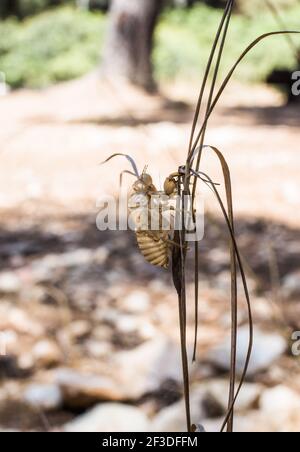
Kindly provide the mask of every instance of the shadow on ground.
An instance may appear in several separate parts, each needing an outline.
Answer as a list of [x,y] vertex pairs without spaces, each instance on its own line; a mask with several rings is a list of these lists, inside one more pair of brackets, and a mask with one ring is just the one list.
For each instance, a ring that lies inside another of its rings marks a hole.
[[[16,227],[10,227],[6,229],[2,224],[0,231],[0,261],[2,270],[17,269],[29,263],[37,261],[48,255],[55,255],[58,261],[67,253],[71,253],[77,250],[88,250],[92,251],[98,248],[105,250],[105,258],[102,264],[90,267],[83,264],[85,276],[89,279],[95,278],[95,282],[104,279],[111,272],[120,272],[120,276],[123,280],[142,283],[158,278],[169,284],[171,280],[168,272],[147,264],[139,253],[136,245],[134,233],[130,231],[109,231],[101,232],[97,230],[94,217],[79,215],[41,220],[37,223],[33,222],[25,227],[20,224]],[[237,239],[246,264],[251,273],[256,275],[259,286],[262,290],[269,290],[272,268],[276,267],[281,282],[289,274],[300,270],[299,255],[300,231],[284,225],[257,219],[239,218],[236,223],[236,229]],[[228,236],[224,222],[218,218],[210,217],[206,220],[204,239],[200,243],[200,273],[207,278],[212,280],[221,273],[229,269],[228,246]],[[192,272],[187,272],[187,279],[191,280]],[[52,232],[59,224],[58,233]],[[55,227],[50,227],[52,222]]]
[[299,122],[300,104],[294,104],[296,105],[276,106],[264,107],[244,106],[228,108],[224,110],[225,115],[235,118],[239,118],[239,120],[246,119],[256,125],[279,126],[285,126],[299,128]]

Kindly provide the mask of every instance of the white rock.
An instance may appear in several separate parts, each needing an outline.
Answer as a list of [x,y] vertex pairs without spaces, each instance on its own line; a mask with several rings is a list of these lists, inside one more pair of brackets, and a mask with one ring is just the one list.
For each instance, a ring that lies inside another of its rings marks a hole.
[[273,388],[265,390],[261,397],[260,404],[260,409],[265,412],[274,415],[278,416],[283,412],[287,412],[300,411],[300,394],[289,388],[283,385],[280,385]]
[[113,353],[113,351],[112,344],[108,342],[101,342],[93,340],[88,340],[85,344],[88,354],[94,358],[98,359],[109,356],[109,354]]
[[45,384],[33,384],[28,386],[24,394],[24,401],[29,405],[35,408],[47,411],[58,409],[62,404],[62,395],[61,391],[59,387],[55,385]]
[[144,320],[140,322],[138,332],[141,337],[146,340],[153,339],[159,335],[158,331],[151,323]]
[[95,250],[93,250],[86,248],[82,248],[67,252],[59,254],[49,254],[43,258],[34,260],[31,266],[31,270],[36,280],[48,280],[54,271],[68,267],[75,267],[82,266],[90,264],[94,262],[100,265],[104,263],[108,255],[108,250],[104,247],[100,247]]
[[7,294],[13,294],[18,293],[21,289],[21,282],[17,275],[15,273],[6,271],[8,272],[2,272],[0,275],[0,292]]
[[93,257],[93,251],[89,249],[87,249],[81,248],[83,249],[79,249],[65,253],[64,252],[61,256],[61,262],[63,266],[69,267],[78,266],[88,264],[92,261]]
[[104,310],[103,309],[99,309],[96,311],[95,318],[97,322],[101,322],[110,324],[115,325],[118,321],[120,317],[120,313],[121,312],[116,309],[112,308],[108,308]]
[[206,431],[203,425],[199,424],[195,424],[195,428],[196,427],[194,431],[196,433],[205,433]]
[[22,371],[29,372],[34,370],[35,363],[32,353],[22,353],[18,358],[18,366]]
[[38,337],[43,334],[43,327],[37,322],[31,318],[29,316],[26,312],[18,308],[12,307],[11,305],[4,303],[0,303],[0,330],[10,329],[20,333],[29,334],[27,335]]
[[[234,432],[299,432],[300,418],[300,395],[294,391],[282,385],[270,389],[266,389],[261,396],[259,406],[259,410],[244,411],[243,413],[236,412],[234,419]],[[219,432],[224,419],[219,419],[205,419],[202,423],[208,432]]]
[[299,298],[300,296],[300,271],[296,271],[286,276],[283,281],[283,291],[286,297],[291,298]]
[[297,412],[290,413],[290,415],[282,416],[280,412],[278,413],[268,413],[256,410],[246,413],[242,415],[236,415],[234,423],[234,432],[273,432],[277,433],[284,432],[299,432],[300,419],[299,408]]
[[159,279],[155,279],[149,283],[148,288],[151,294],[153,292],[167,294],[169,293],[169,289],[165,282]]
[[54,372],[54,382],[62,389],[64,400],[71,406],[85,407],[101,400],[115,401],[124,400],[129,398],[126,389],[117,384],[113,379],[81,372],[66,368],[60,368]]
[[[233,430],[235,433],[262,432],[272,432],[276,431],[276,430],[269,417],[261,413],[257,410],[253,410],[248,412],[244,414],[236,414],[234,418]],[[213,433],[220,432],[221,428],[223,424],[224,418],[219,418],[215,419],[204,419],[202,423],[207,433]]]
[[145,292],[140,290],[136,290],[132,292],[131,292],[128,296],[121,300],[120,301],[120,306],[129,312],[137,313],[141,313],[146,311],[149,309],[150,305],[150,298],[147,292]]
[[[146,342],[132,350],[121,352],[115,354],[113,360],[119,375],[119,381],[122,386],[127,388],[126,391],[130,394],[132,398],[138,398],[147,392],[150,392],[157,389],[163,381],[170,379],[181,382],[182,378],[181,362],[179,346],[161,335],[152,340]],[[134,385],[131,384],[134,380]]]
[[119,333],[123,334],[127,334],[136,333],[140,337],[147,340],[155,337],[158,333],[156,328],[149,322],[145,318],[145,316],[125,314],[120,314],[118,318],[115,323],[115,327]]
[[87,336],[91,331],[91,324],[87,321],[83,320],[79,320],[71,323],[65,328],[65,332],[69,337],[71,341],[74,340],[81,339]]
[[[284,353],[287,347],[287,343],[283,337],[276,333],[266,333],[258,329],[254,329],[254,339],[252,355],[248,371],[248,375],[253,375],[262,370],[266,369]],[[227,371],[229,371],[230,361],[230,337],[228,336],[223,343],[208,352],[207,359],[209,361],[217,367]],[[249,331],[247,326],[246,326],[239,329],[238,337],[237,358],[237,372],[240,376],[243,370],[248,347],[249,335]]]
[[36,364],[42,367],[48,367],[56,365],[60,363],[62,359],[62,354],[59,348],[53,341],[47,340],[40,341],[33,347],[32,354]]
[[[225,414],[228,406],[229,384],[228,380],[222,380],[218,379],[216,380],[211,380],[202,384],[199,384],[200,389],[202,387],[206,394],[213,398],[218,403],[222,406]],[[235,411],[241,411],[250,408],[258,401],[263,389],[261,385],[253,383],[244,383],[237,400],[235,406]]]
[[121,334],[122,333],[127,333],[129,334],[138,331],[139,327],[139,322],[137,317],[129,315],[120,314],[120,315],[115,324],[115,326]]
[[66,425],[64,430],[67,432],[145,432],[149,431],[149,422],[145,414],[139,409],[129,405],[108,403],[99,405]]
[[109,255],[109,251],[106,247],[102,246],[98,248],[97,248],[95,252],[94,253],[94,260],[98,263],[96,264],[102,265],[106,260]]
[[[151,431],[156,432],[182,432],[187,431],[184,400],[183,399],[178,402],[169,406],[160,411],[155,417],[152,422]],[[195,424],[203,424],[202,420],[206,417],[206,413],[203,404],[205,393],[203,389],[198,387],[198,388],[192,390],[190,398],[191,406],[192,419]]]
[[203,419],[201,422],[201,424],[207,433],[216,433],[220,432],[224,419],[222,418],[215,418],[213,419]]
[[15,331],[11,330],[2,330],[4,331],[0,331],[0,354],[4,355],[8,353],[17,353],[20,343],[19,345],[19,340],[18,336]]

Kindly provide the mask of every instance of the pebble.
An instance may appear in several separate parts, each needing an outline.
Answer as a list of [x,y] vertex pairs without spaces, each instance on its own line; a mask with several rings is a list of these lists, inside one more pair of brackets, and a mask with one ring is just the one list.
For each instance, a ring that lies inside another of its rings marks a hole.
[[[165,408],[158,413],[153,419],[151,427],[151,431],[156,432],[182,432],[187,431],[185,409],[185,404],[183,398],[179,401]],[[190,399],[191,403],[191,411],[193,414],[193,422],[196,424],[203,424],[202,420],[206,417],[206,413],[204,405],[205,392],[202,388],[198,387],[191,390],[191,395]]]
[[36,343],[32,350],[32,355],[37,366],[42,367],[48,368],[59,364],[62,360],[62,354],[59,348],[55,342],[46,339],[40,341]]
[[60,408],[63,402],[62,393],[60,389],[57,385],[47,384],[37,384],[32,384],[27,387],[24,393],[24,402],[33,408],[37,408],[41,410],[48,411],[55,410]]
[[[287,347],[287,344],[284,338],[280,335],[276,333],[266,333],[256,328],[254,331],[254,340],[252,353],[248,371],[248,376],[252,376],[261,371],[266,369],[284,353]],[[230,337],[228,336],[224,341],[224,343],[209,351],[206,359],[216,367],[226,371],[230,371],[230,349],[231,351]],[[237,372],[240,376],[243,371],[246,356],[248,347],[249,335],[249,331],[247,326],[246,326],[239,329],[238,337],[237,358]]]
[[148,293],[140,290],[136,290],[136,291],[131,292],[128,296],[121,300],[120,301],[120,306],[124,309],[129,312],[136,313],[143,313],[149,309],[150,305],[150,297]]
[[12,272],[6,271],[8,272],[4,272],[0,273],[0,293],[7,294],[16,294],[20,292],[21,288],[21,282],[17,275],[13,272]]
[[283,281],[283,292],[286,297],[292,299],[297,298],[297,300],[300,296],[300,271],[296,271],[296,272],[290,274],[285,277]]
[[64,400],[66,404],[72,407],[88,407],[101,400],[116,401],[124,400],[127,398],[127,394],[121,386],[114,382],[112,378],[105,377],[86,373],[67,368],[60,368],[55,371],[54,376],[54,382],[59,386],[62,391]]
[[261,397],[260,404],[260,410],[271,417],[275,419],[276,422],[280,424],[284,427],[291,416],[292,417],[298,416],[300,422],[300,394],[293,390],[283,385],[279,385],[275,387],[265,390]]
[[[211,380],[199,385],[200,387],[202,386],[208,396],[222,406],[223,411],[225,413],[228,407],[229,382],[226,380],[216,379],[218,380]],[[254,383],[244,383],[237,399],[235,406],[235,411],[242,411],[253,407],[258,401],[263,390],[262,385]]]
[[[148,392],[155,391],[164,381],[168,380],[181,381],[182,377],[181,362],[179,346],[163,335],[158,336],[129,351],[123,351],[115,354],[113,358],[115,366],[118,371],[120,382],[123,387],[127,388],[128,393],[133,398],[138,398]],[[131,384],[134,380],[134,385]]]
[[148,432],[150,424],[145,414],[138,408],[128,405],[117,403],[105,403],[96,406],[91,410],[84,414],[78,417],[73,421],[67,424],[64,429],[67,432],[136,432]]

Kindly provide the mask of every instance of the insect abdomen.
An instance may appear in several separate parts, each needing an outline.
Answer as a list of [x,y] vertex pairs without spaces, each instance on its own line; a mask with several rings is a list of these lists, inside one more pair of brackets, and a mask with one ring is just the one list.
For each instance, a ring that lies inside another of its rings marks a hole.
[[160,238],[156,239],[148,235],[147,232],[137,232],[136,235],[139,248],[144,257],[145,257],[146,261],[153,265],[165,268],[168,268],[169,261],[168,254],[168,245],[164,239]]

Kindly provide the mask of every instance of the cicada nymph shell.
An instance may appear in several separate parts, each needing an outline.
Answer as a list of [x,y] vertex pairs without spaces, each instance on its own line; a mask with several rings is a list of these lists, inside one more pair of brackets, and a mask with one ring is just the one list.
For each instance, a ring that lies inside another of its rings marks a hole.
[[169,241],[171,230],[171,220],[164,217],[164,213],[169,207],[169,197],[165,191],[161,192],[157,190],[153,184],[151,176],[144,172],[140,178],[135,182],[132,188],[132,193],[129,199],[128,206],[131,219],[133,222],[139,248],[146,261],[155,266],[168,268],[169,262]]
[[167,269],[169,264],[169,247],[167,242],[164,238],[160,238],[157,236],[152,235],[146,232],[137,232],[136,235],[139,248],[146,261],[155,266],[163,267]]
[[171,238],[173,228],[174,218],[170,213],[176,210],[170,203],[175,194],[176,196],[179,179],[182,174],[180,171],[172,174],[166,178],[163,191],[158,191],[154,185],[152,178],[146,171],[146,167],[140,175],[134,160],[129,155],[121,153],[117,153],[112,155],[102,163],[105,163],[117,156],[124,156],[131,164],[133,172],[126,170],[120,174],[120,187],[122,184],[122,176],[126,173],[136,177],[128,202],[129,218],[130,227],[135,231],[139,248],[146,261],[153,265],[164,268],[168,268],[169,262],[169,247],[175,245]]

